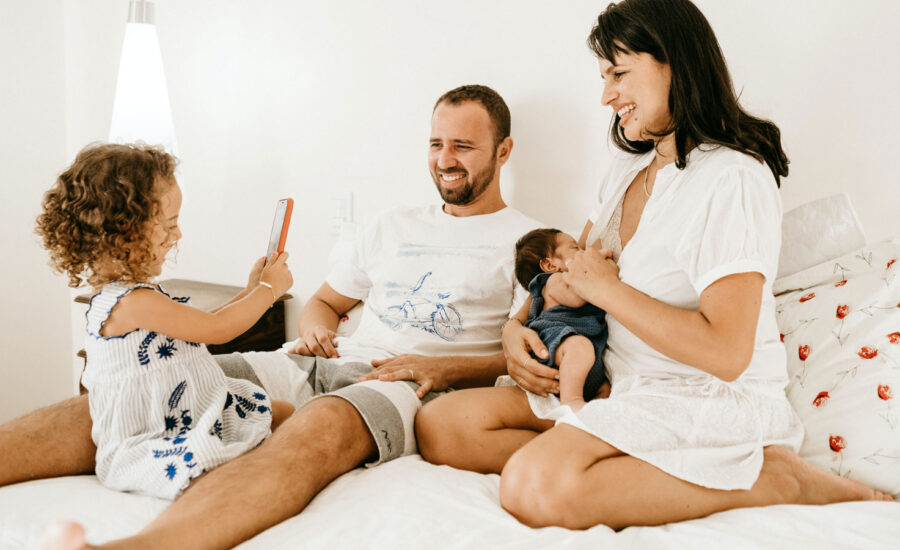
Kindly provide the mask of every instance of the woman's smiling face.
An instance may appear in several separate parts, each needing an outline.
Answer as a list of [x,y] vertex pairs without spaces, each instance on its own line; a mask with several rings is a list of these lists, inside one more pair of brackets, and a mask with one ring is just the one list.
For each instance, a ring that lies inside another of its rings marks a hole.
[[600,59],[600,70],[605,83],[602,98],[602,104],[611,106],[618,117],[618,123],[628,141],[640,141],[655,139],[651,132],[659,132],[667,128],[672,119],[668,104],[671,81],[671,72],[668,64],[660,63],[651,54],[620,51],[613,62],[606,59]]

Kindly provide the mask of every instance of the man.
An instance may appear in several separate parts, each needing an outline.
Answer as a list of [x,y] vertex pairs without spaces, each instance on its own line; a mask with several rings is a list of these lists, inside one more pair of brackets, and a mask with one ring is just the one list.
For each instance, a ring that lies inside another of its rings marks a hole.
[[[275,398],[289,398],[302,407],[259,447],[197,479],[178,500],[134,538],[108,545],[135,548],[169,543],[181,548],[228,548],[300,512],[317,493],[335,478],[363,463],[371,465],[416,452],[412,420],[420,405],[448,388],[489,385],[506,370],[500,344],[500,327],[525,298],[513,275],[514,241],[539,223],[506,206],[500,194],[499,171],[512,151],[509,111],[499,94],[484,86],[464,86],[443,94],[434,107],[428,160],[430,172],[444,204],[421,208],[396,207],[381,216],[360,236],[350,259],[337,265],[300,313],[299,336],[289,355],[277,353],[222,356],[217,359],[229,376],[244,376],[260,383]],[[80,397],[32,414],[0,428],[0,449],[17,449],[0,460],[0,485],[26,479],[88,472],[94,467],[87,399]],[[364,305],[360,325],[351,338],[335,338],[335,330],[342,315],[362,301]],[[84,544],[83,530],[71,524],[49,543],[57,547],[79,548]],[[239,506],[246,501],[268,503],[263,507]],[[216,525],[211,531],[199,525]]]

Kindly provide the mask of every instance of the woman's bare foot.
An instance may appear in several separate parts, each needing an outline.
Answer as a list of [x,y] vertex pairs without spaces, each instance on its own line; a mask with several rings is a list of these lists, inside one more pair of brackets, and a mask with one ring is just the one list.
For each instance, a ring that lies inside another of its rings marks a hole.
[[848,501],[875,500],[893,500],[890,496],[875,490],[859,482],[844,478],[814,467],[786,448],[777,446],[769,446],[764,449],[764,462],[759,481],[770,484],[775,493],[781,495],[785,504],[827,504]]
[[43,534],[38,545],[39,550],[81,550],[87,548],[84,529],[80,524],[72,522],[60,522],[53,525]]

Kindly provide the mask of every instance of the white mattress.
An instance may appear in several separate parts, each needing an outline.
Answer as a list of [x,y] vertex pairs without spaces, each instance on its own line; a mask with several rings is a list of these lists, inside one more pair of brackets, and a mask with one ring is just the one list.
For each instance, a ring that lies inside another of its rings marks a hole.
[[[900,548],[900,503],[860,502],[818,506],[789,505],[733,510],[701,519],[656,527],[632,527],[617,533],[602,525],[583,532],[558,528],[530,529],[519,523],[499,506],[497,475],[484,475],[428,464],[416,454],[370,469],[357,469],[342,476],[324,490],[303,513],[240,545],[240,549],[431,548],[451,549],[474,548],[645,548],[660,549],[689,548],[844,549],[877,549]],[[136,532],[168,505],[165,501],[115,492],[102,487],[92,475],[27,482],[0,489],[0,549],[27,549],[51,521],[66,519],[85,523],[89,541],[97,543]],[[197,528],[216,529],[215,522]],[[266,506],[264,502],[245,505]]]

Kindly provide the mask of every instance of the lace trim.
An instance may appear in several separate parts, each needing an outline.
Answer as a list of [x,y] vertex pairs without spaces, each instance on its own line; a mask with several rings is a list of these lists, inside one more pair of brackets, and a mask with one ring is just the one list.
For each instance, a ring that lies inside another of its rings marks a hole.
[[622,246],[620,234],[620,229],[623,210],[624,197],[620,200],[607,225],[603,232],[600,234],[599,238],[604,247],[610,250],[612,253],[613,260],[617,262],[622,251]]

